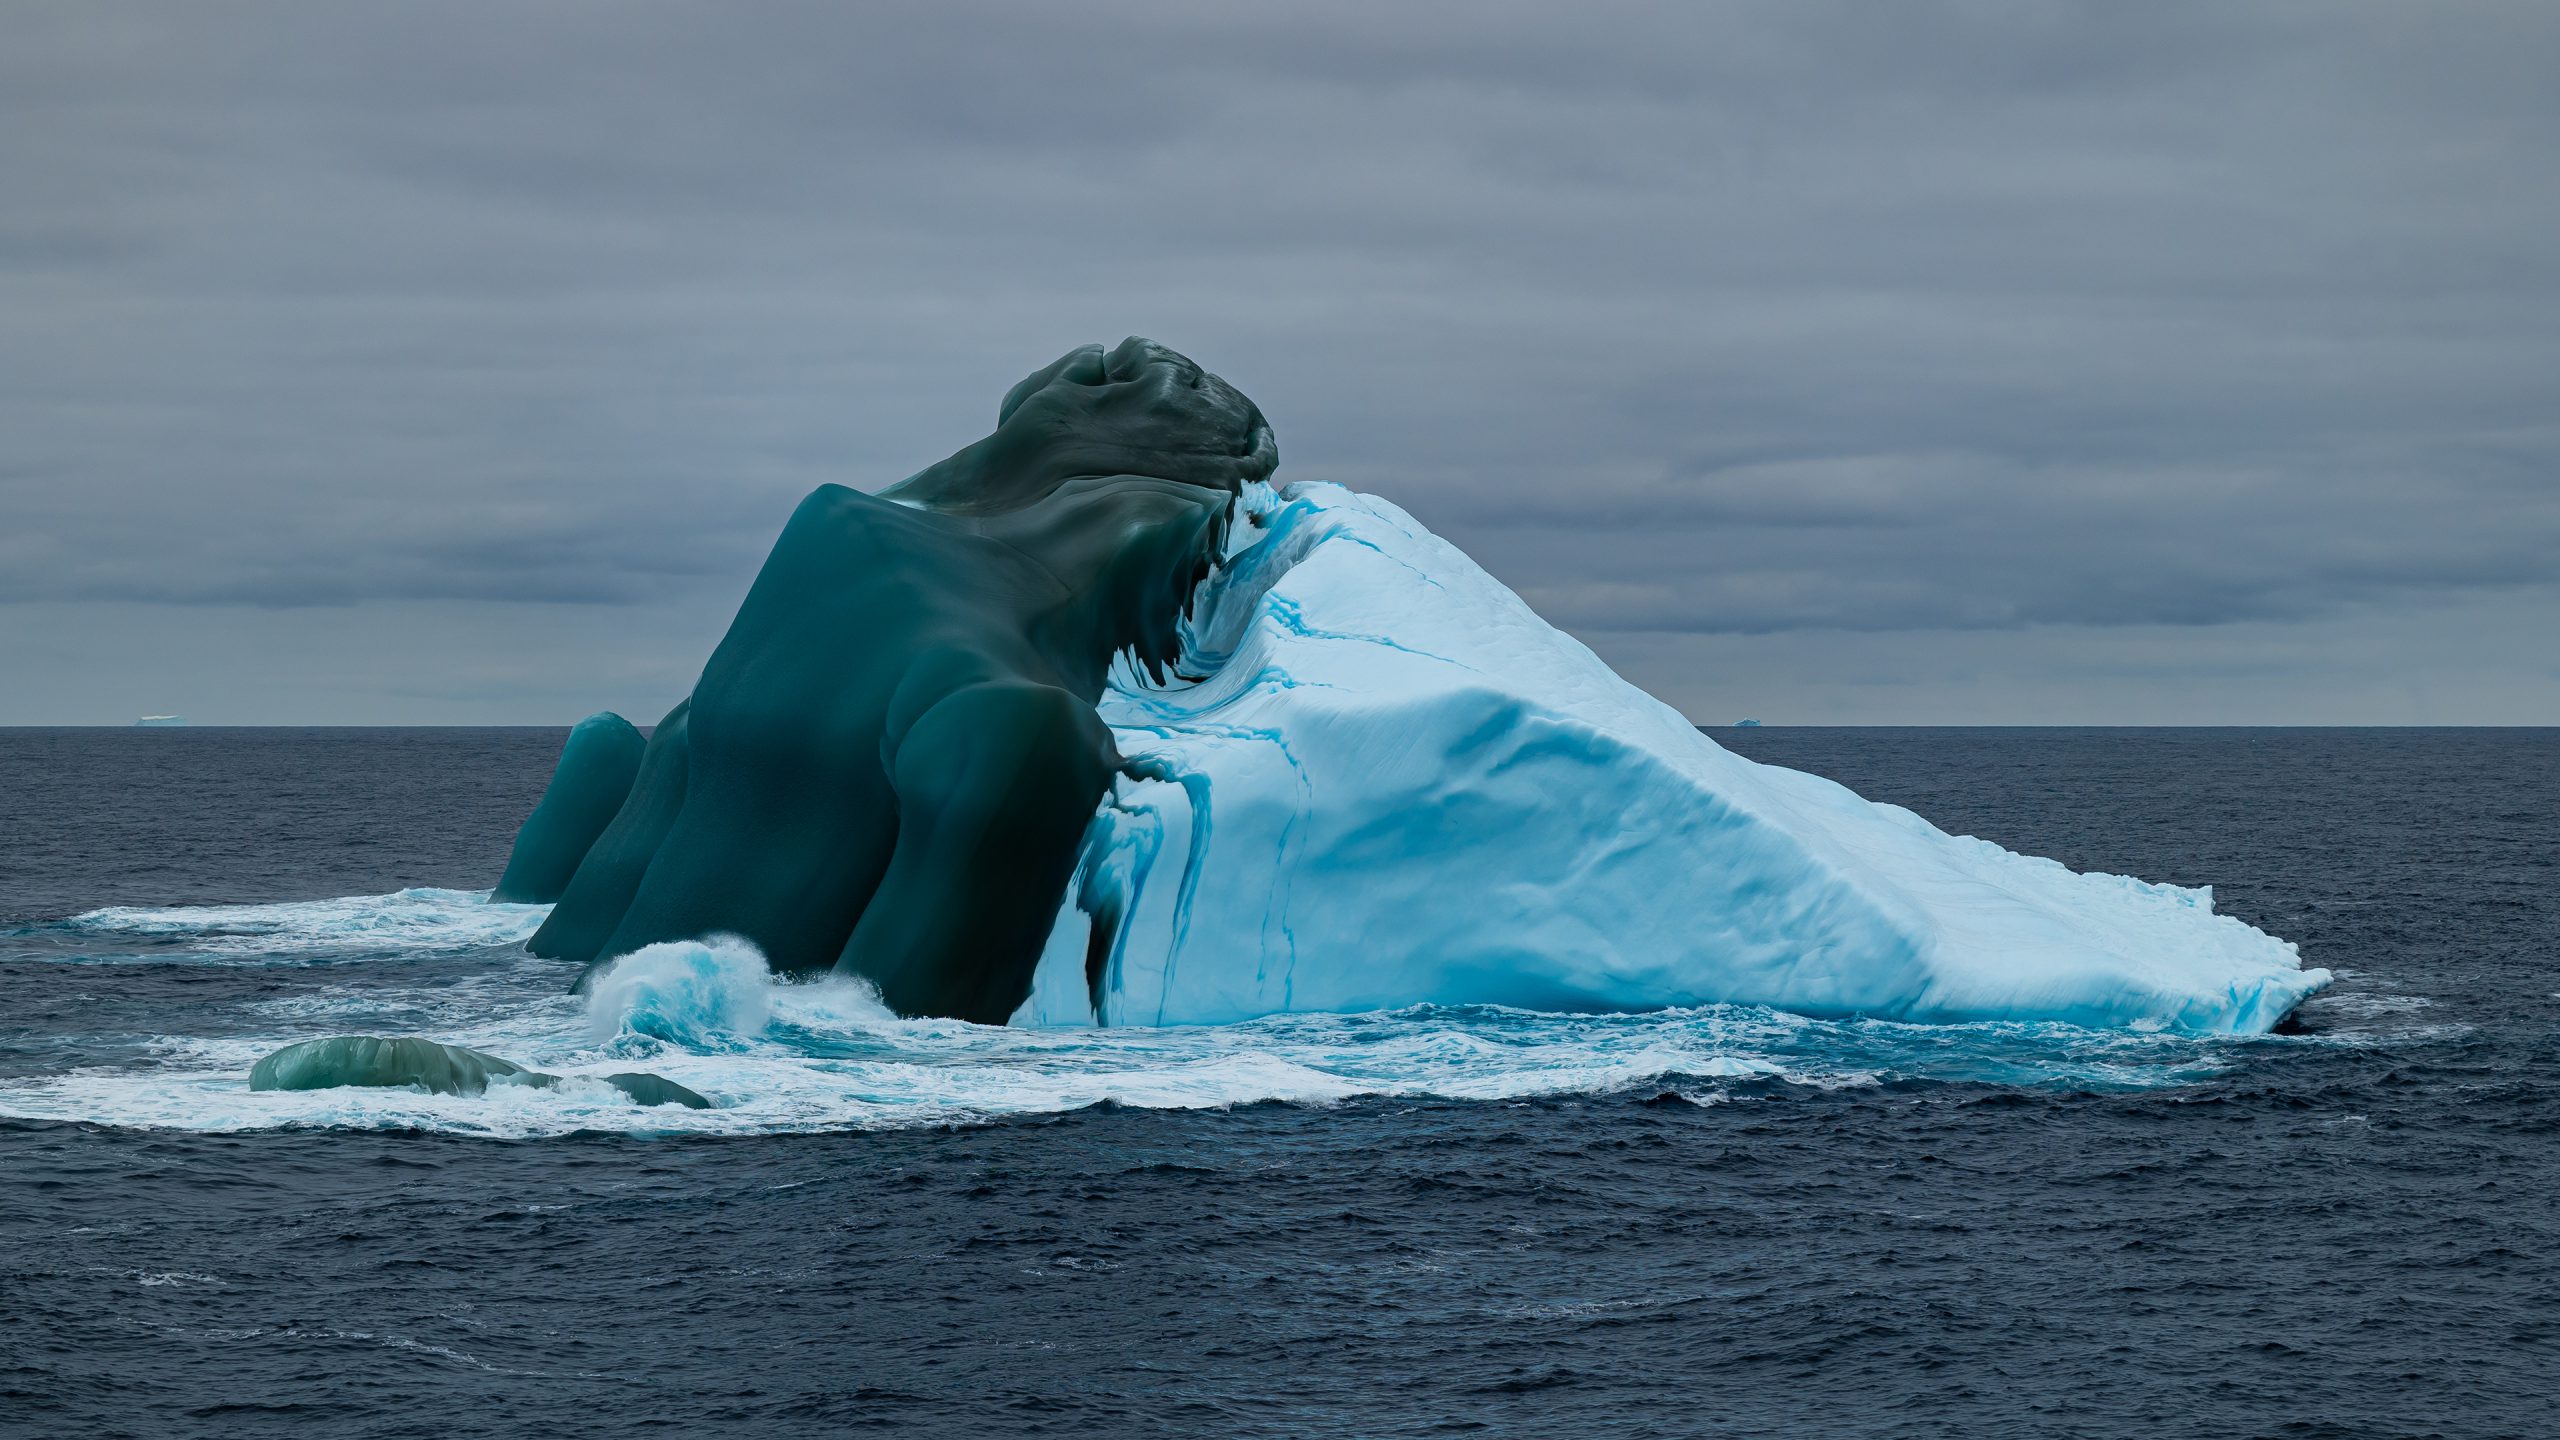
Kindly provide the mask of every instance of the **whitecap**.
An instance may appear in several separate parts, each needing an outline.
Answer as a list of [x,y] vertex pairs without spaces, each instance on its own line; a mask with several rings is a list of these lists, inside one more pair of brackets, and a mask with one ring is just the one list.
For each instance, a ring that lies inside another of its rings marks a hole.
[[66,960],[309,964],[383,958],[408,958],[518,945],[531,936],[548,914],[549,906],[490,903],[487,892],[415,887],[386,894],[264,904],[106,907],[17,932],[21,937],[47,939]]

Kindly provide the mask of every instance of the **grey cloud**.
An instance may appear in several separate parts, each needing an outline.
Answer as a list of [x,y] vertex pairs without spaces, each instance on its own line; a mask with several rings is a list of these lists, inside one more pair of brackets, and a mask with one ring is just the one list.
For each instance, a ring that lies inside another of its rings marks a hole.
[[[2253,457],[2247,468],[2205,469],[2193,463],[2022,465],[1993,454],[1859,455],[1744,463],[1691,475],[1625,483],[1593,480],[1510,506],[1451,513],[1443,527],[1519,585],[1542,611],[1581,628],[1751,633],[1809,628],[1876,630],[2199,624],[2322,616],[2439,591],[2546,586],[2560,552],[2560,489],[2510,459],[2449,451],[2383,466],[2338,453]],[[1540,577],[1578,558],[1580,575],[1560,581]]]
[[[2549,556],[2560,552],[2560,174],[2560,13],[2538,5],[1705,5],[641,4],[37,7],[13,18],[0,84],[0,605],[132,647],[129,606],[364,609],[380,635],[407,633],[561,604],[662,614],[731,604],[793,498],[821,481],[885,485],[981,431],[1012,378],[1073,343],[1151,332],[1238,381],[1275,418],[1288,477],[1345,479],[1409,505],[1563,623],[1593,636],[1780,636],[1859,665],[1850,636],[2067,633],[2134,666],[2134,632],[2393,625],[2438,609],[2524,640],[2557,624]],[[378,719],[433,691],[511,719],[503,694],[546,663],[607,688],[663,671],[660,623],[595,632],[513,670],[383,692]],[[2477,659],[2482,714],[2542,703],[2548,675]],[[1624,649],[1637,680],[1677,692],[1669,643]],[[213,626],[252,673],[257,629]]]

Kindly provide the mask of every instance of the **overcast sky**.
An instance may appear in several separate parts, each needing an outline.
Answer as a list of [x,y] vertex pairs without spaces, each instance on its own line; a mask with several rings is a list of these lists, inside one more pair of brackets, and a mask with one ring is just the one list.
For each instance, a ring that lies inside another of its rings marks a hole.
[[984,433],[1010,383],[1072,345],[1147,333],[1227,376],[1273,419],[1286,479],[1336,479],[1399,501],[1640,682],[1704,722],[2560,723],[2560,6],[2440,4],[1256,4],[190,4],[10,4],[0,49],[0,723],[116,723],[171,710],[205,723],[565,723],[602,706],[650,719],[689,688],[793,501],[822,481],[878,489]]

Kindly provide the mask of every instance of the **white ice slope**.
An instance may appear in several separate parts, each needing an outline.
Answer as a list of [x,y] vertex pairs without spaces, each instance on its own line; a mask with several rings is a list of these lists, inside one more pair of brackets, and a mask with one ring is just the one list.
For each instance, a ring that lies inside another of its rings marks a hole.
[[[1941,831],[1904,808],[1869,803],[1834,782],[1732,756],[1530,611],[1512,592],[1390,503],[1329,485],[1304,484],[1249,495],[1243,547],[1204,589],[1190,635],[1197,685],[1158,690],[1125,675],[1101,705],[1135,774],[1107,802],[1019,1023],[1149,1025],[1223,1022],[1282,1012],[1358,1012],[1424,1003],[1603,1012],[1724,1002],[1915,1021],[2005,1019],[2209,1032],[2262,1032],[2330,977],[2299,966],[2293,946],[2212,910],[2210,892],[2087,873]],[[1082,906],[1106,921],[1091,958]]]

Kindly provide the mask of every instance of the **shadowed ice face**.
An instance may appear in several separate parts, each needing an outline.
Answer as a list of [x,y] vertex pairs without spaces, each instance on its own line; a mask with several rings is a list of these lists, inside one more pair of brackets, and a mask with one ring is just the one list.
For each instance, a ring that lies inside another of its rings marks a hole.
[[1175,351],[1135,336],[1107,352],[1099,344],[1078,348],[1023,380],[1004,399],[995,433],[883,493],[889,498],[955,514],[996,515],[1038,502],[1070,479],[1101,476],[1139,476],[1232,493],[1271,474],[1277,463],[1276,442],[1260,411],[1244,394]]

